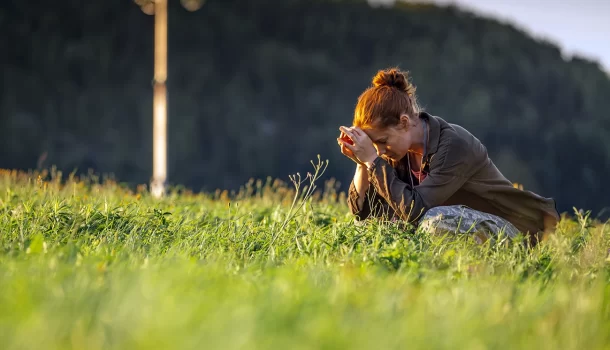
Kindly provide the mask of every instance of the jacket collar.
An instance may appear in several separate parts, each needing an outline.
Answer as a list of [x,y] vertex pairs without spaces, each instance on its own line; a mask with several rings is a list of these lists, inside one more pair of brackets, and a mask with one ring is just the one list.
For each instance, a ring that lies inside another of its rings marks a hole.
[[437,117],[433,116],[426,112],[420,112],[420,118],[426,120],[428,124],[429,130],[429,136],[426,155],[423,155],[426,157],[437,152],[440,139],[440,131],[441,127],[440,122]]

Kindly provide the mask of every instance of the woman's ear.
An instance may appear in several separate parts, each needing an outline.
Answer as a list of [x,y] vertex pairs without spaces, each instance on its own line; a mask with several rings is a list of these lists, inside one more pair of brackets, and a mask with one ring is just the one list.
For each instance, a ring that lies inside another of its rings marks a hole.
[[411,118],[406,114],[402,114],[400,117],[399,124],[400,128],[406,130],[410,128],[411,124]]

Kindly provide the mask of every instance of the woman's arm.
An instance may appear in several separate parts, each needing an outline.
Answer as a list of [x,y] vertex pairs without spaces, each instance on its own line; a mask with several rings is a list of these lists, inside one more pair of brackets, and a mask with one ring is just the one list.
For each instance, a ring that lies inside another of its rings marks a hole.
[[471,175],[477,170],[466,144],[458,139],[452,139],[444,142],[440,145],[438,151],[432,158],[430,165],[430,172],[421,184],[415,187],[399,179],[395,169],[383,159],[379,158],[374,161],[370,170],[370,187],[375,189],[378,194],[384,199],[401,219],[410,222],[419,218],[429,209],[442,204],[461,188]]
[[[363,220],[369,217],[371,213],[370,202],[371,197],[379,201],[381,198],[373,193],[368,194],[370,187],[368,176],[368,172],[365,165],[360,161],[346,145],[346,143],[353,146],[353,141],[342,132],[338,140],[342,154],[353,160],[357,165],[353,180],[351,181],[348,193],[348,206],[353,214],[355,214],[359,220]],[[347,129],[351,131],[351,127]]]
[[370,186],[366,167],[358,164],[354,178],[349,186],[347,204],[351,211],[356,217],[357,220],[364,220],[372,216],[379,217],[388,216],[388,218],[394,216],[394,211],[388,204],[384,198],[377,193],[374,187]]
[[347,203],[350,210],[357,218],[359,220],[363,220],[369,217],[370,213],[370,209],[368,205],[368,198],[367,193],[369,189],[369,184],[367,171],[365,167],[359,164],[358,163],[354,177],[349,186],[348,193]]
[[363,207],[367,192],[369,188],[368,171],[364,165],[358,164],[355,173],[354,177],[353,182],[354,187],[358,196],[356,203],[358,207],[355,209],[361,210]]

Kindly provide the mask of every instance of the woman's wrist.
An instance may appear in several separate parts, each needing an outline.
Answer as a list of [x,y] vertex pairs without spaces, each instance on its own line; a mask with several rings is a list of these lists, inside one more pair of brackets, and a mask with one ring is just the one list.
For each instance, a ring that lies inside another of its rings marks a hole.
[[368,169],[372,168],[376,160],[377,160],[378,156],[377,156],[373,158],[364,162],[364,166]]

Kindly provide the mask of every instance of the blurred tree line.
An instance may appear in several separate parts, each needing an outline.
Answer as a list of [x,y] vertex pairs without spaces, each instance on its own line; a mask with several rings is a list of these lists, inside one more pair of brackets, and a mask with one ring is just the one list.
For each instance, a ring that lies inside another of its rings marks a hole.
[[[560,211],[572,211],[572,206],[599,212],[608,205],[609,190],[602,184],[610,169],[610,79],[596,63],[580,58],[564,58],[556,45],[531,38],[520,30],[449,7],[401,3],[392,8],[371,8],[362,0],[208,0],[198,12],[187,12],[178,1],[169,0],[169,181],[197,190],[236,189],[252,178],[286,178],[290,174],[311,170],[310,161],[319,154],[330,162],[325,178],[337,178],[345,189],[354,173],[352,162],[340,155],[336,142],[339,125],[350,125],[356,100],[378,70],[394,65],[410,71],[421,104],[429,112],[466,127],[485,143],[494,161],[510,180],[558,201]],[[90,2],[63,0],[58,2],[27,0],[5,0],[0,8],[0,70],[2,77],[0,100],[0,167],[24,169],[55,166],[65,171],[112,173],[119,181],[135,184],[148,183],[152,170],[152,136],[153,17],[144,14],[132,0]]]

